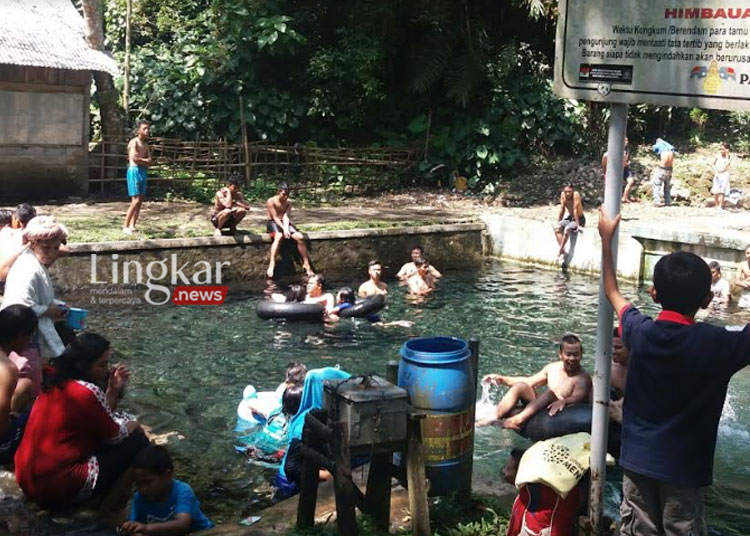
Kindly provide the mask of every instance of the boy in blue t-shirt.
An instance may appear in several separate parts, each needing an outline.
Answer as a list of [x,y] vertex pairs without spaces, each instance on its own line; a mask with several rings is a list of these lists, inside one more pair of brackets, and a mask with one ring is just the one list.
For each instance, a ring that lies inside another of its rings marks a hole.
[[213,527],[213,523],[201,512],[197,498],[189,485],[173,478],[173,463],[171,457],[165,448],[151,445],[140,452],[133,463],[134,477],[137,490],[133,498],[129,521],[122,524],[120,528],[123,533],[133,535],[156,535],[161,534],[184,535]]
[[713,462],[718,426],[729,382],[733,374],[750,363],[750,327],[724,328],[695,322],[694,317],[699,308],[706,308],[712,300],[711,273],[708,265],[697,255],[680,251],[664,256],[655,266],[650,296],[664,308],[655,320],[643,314],[624,298],[618,289],[611,247],[612,238],[621,217],[610,219],[601,210],[598,229],[602,239],[602,267],[605,292],[619,317],[622,340],[630,353],[623,409],[621,463],[624,468],[620,534],[624,536],[681,535],[705,536],[703,492],[712,482]]

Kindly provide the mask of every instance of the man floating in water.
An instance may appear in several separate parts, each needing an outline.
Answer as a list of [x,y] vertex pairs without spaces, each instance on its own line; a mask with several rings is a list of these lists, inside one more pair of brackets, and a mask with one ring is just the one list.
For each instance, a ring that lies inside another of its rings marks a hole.
[[[510,387],[498,405],[495,418],[479,421],[478,426],[497,424],[503,427],[518,430],[536,413],[545,408],[549,410],[549,415],[553,416],[569,405],[588,401],[591,390],[591,378],[581,365],[583,350],[579,337],[573,334],[567,334],[562,337],[558,351],[559,361],[547,365],[540,371],[530,377],[516,377],[493,374],[484,375],[483,383],[503,384]],[[549,388],[545,393],[537,394],[535,389],[545,385]],[[519,402],[523,405],[521,411],[513,414]]]

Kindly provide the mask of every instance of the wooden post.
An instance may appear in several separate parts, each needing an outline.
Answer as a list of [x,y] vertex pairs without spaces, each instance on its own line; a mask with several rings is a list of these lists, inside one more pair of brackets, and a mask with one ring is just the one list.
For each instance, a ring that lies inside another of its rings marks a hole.
[[339,422],[334,424],[336,435],[334,446],[334,481],[338,534],[342,536],[358,536],[354,498],[349,442],[349,432],[347,423]]
[[245,119],[243,95],[239,95],[240,110],[240,114],[244,155],[244,164],[246,181],[245,186],[250,185],[250,161],[248,139]]
[[431,536],[429,513],[429,507],[427,499],[427,487],[424,464],[424,457],[421,434],[421,417],[409,416],[407,427],[407,443],[406,456],[407,482],[412,533],[413,536]]
[[364,508],[364,512],[372,517],[377,528],[387,532],[389,527],[390,521],[391,484],[390,467],[392,456],[392,452],[382,453],[372,454],[368,476]]
[[[303,461],[297,515],[297,527],[301,529],[312,528],[314,524],[319,478],[319,474],[320,466],[311,458],[305,457]],[[303,429],[302,441],[304,445],[313,446],[317,444],[314,438],[312,431],[309,426],[305,425]]]
[[123,103],[126,125],[130,127],[129,104],[129,91],[130,87],[129,83],[130,69],[131,28],[132,6],[132,0],[126,0],[125,45],[123,96]]
[[475,397],[478,389],[478,369],[479,349],[480,339],[475,336],[469,338],[468,344],[471,352],[470,361],[472,367],[472,371],[474,376]]
[[395,360],[389,360],[386,365],[386,374],[385,379],[394,385],[397,385],[398,379],[398,374],[399,362]]

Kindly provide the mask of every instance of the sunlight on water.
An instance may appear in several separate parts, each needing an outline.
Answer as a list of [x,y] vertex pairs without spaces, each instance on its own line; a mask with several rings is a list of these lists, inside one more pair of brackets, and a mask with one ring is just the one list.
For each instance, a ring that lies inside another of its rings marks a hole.
[[[177,461],[176,474],[194,486],[208,514],[218,521],[235,521],[259,506],[251,503],[267,493],[272,471],[248,464],[233,448],[237,405],[247,384],[253,384],[259,391],[276,389],[290,360],[304,361],[309,367],[340,365],[352,373],[374,372],[383,375],[386,361],[398,358],[400,345],[413,336],[451,335],[466,338],[475,335],[481,338],[479,374],[529,375],[555,359],[560,335],[569,330],[580,334],[584,348],[583,367],[593,372],[598,286],[596,278],[529,269],[508,263],[492,262],[475,271],[447,274],[438,292],[420,304],[405,299],[403,290],[391,282],[388,305],[383,314],[384,321],[409,320],[414,324],[383,327],[356,319],[331,326],[259,320],[255,314],[256,301],[263,293],[261,288],[234,288],[222,307],[134,306],[111,309],[90,305],[89,328],[107,335],[113,342],[114,360],[127,363],[133,370],[133,381],[123,405],[160,434],[174,433],[167,444]],[[720,428],[715,467],[715,481],[707,496],[708,522],[726,535],[747,536],[750,514],[750,370],[742,370],[732,379]],[[475,432],[475,470],[496,479],[513,446],[525,446],[529,443],[515,433],[488,426]],[[623,285],[623,292],[648,314],[658,312],[645,292]],[[483,394],[476,413],[491,413],[502,392],[494,387]],[[750,320],[747,314],[732,310],[712,322],[737,325]],[[333,281],[331,287],[359,285],[360,281]]]

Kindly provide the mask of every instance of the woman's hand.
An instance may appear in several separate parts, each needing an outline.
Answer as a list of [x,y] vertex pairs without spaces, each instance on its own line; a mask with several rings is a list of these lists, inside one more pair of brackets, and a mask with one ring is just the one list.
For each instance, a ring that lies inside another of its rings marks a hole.
[[117,393],[121,392],[124,389],[128,382],[130,377],[130,370],[124,365],[119,363],[114,365],[109,375],[107,391],[111,390]]
[[61,321],[65,319],[68,313],[68,309],[60,306],[52,302],[42,316],[46,316],[50,318],[54,322]]
[[131,435],[139,431],[142,431],[142,428],[140,424],[136,421],[128,421],[126,424],[126,428],[128,432],[128,435]]

